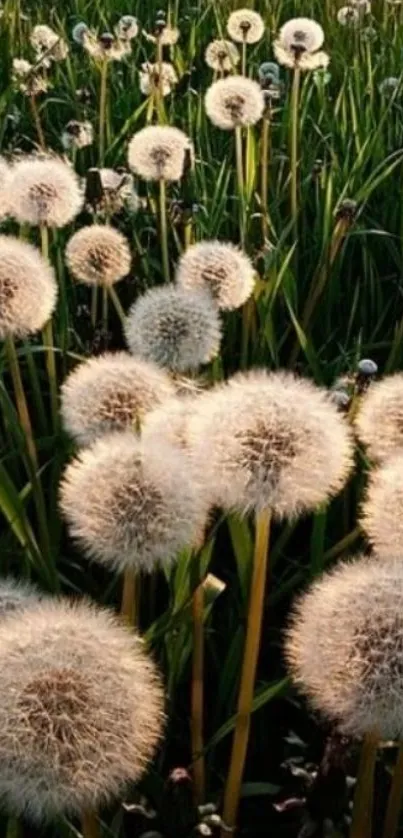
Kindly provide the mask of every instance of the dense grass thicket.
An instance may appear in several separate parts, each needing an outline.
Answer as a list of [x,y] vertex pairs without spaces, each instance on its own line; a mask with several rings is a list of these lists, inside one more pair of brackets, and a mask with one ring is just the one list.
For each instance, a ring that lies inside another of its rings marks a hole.
[[[240,245],[252,262],[256,277],[254,292],[242,308],[221,312],[223,337],[219,353],[179,385],[192,393],[199,379],[204,390],[243,369],[290,370],[331,391],[343,425],[351,426],[372,381],[402,369],[403,335],[403,4],[397,0],[355,3],[357,20],[343,24],[339,3],[283,0],[171,0],[52,0],[4,0],[0,22],[0,153],[8,165],[16,165],[24,155],[47,152],[73,165],[86,196],[84,209],[68,224],[57,227],[21,224],[6,212],[0,232],[35,244],[55,268],[59,291],[53,326],[22,340],[0,342],[0,575],[32,582],[47,595],[89,600],[119,612],[122,594],[122,575],[88,559],[60,513],[60,482],[78,448],[59,419],[60,385],[79,362],[107,351],[126,350],[123,317],[143,292],[173,280],[179,257],[195,242],[214,239]],[[100,836],[185,838],[193,834],[219,834],[234,732],[250,590],[262,595],[262,629],[256,676],[250,670],[253,708],[237,818],[239,834],[250,836],[348,836],[354,783],[359,763],[359,741],[314,713],[290,682],[283,656],[284,631],[295,596],[345,557],[368,551],[378,535],[367,537],[358,523],[372,458],[357,441],[354,469],[342,492],[307,516],[276,518],[265,541],[261,509],[255,516],[217,509],[210,515],[202,547],[182,550],[177,560],[151,574],[125,575],[126,618],[135,599],[137,625],[164,678],[167,722],[156,757],[124,798],[80,819],[65,813],[42,826],[3,807],[0,833],[6,836]],[[261,14],[266,28],[263,37],[253,45],[236,44],[247,74],[269,90],[263,118],[247,129],[219,130],[206,115],[204,93],[223,73],[206,65],[205,52],[211,41],[225,37],[229,13],[246,6]],[[141,129],[150,124],[177,126],[191,139],[194,148],[180,180],[159,183],[134,177],[135,196],[117,206],[105,201],[99,169],[115,170],[127,184],[129,140]],[[125,236],[131,248],[131,269],[110,293],[73,280],[64,252],[74,232],[93,223],[110,224]],[[399,789],[385,833],[383,825],[396,752],[395,742],[374,733],[365,739],[352,838],[398,834],[392,817],[399,807]],[[313,18],[323,27],[329,67],[299,73],[285,66],[261,66],[277,61],[272,46],[284,22],[296,17]],[[114,31],[122,15],[135,15],[140,28],[127,54],[117,61],[95,59],[71,35],[81,21],[98,34]],[[63,60],[40,63],[23,82],[15,77],[14,59],[37,60],[29,37],[37,24],[48,24],[70,47]],[[158,62],[158,29],[164,19],[179,30],[178,42],[163,48],[163,60],[173,64],[178,83],[162,98],[158,80],[147,96],[140,87],[145,62]],[[202,759],[192,757],[191,704],[200,698],[204,722]],[[267,577],[252,581],[255,534],[269,560]],[[71,121],[92,125],[93,142],[78,149],[71,139]],[[393,553],[399,552],[403,513],[397,501],[385,525],[396,530]],[[0,803],[2,796],[2,641],[0,630]],[[102,660],[95,649],[92,669],[103,680]],[[32,83],[45,77],[48,90],[32,95]],[[377,740],[376,795],[370,798]],[[388,510],[387,490],[372,503]],[[197,674],[204,671],[204,694],[197,692]],[[175,387],[188,370],[181,368],[174,375]],[[389,542],[385,536],[381,551],[388,554]],[[386,430],[380,413],[379,436]],[[191,507],[185,483],[184,503]],[[203,649],[197,621],[203,626]]]

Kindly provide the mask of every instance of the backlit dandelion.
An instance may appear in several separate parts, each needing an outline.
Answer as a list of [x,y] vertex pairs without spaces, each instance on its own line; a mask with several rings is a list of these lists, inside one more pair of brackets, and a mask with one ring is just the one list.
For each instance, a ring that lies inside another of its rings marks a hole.
[[180,258],[177,269],[176,280],[181,287],[187,290],[207,290],[213,297],[219,309],[232,310],[241,307],[249,298],[253,292],[256,276],[252,263],[249,258],[242,250],[230,243],[213,240],[200,242],[188,248]]
[[67,432],[82,446],[91,444],[96,438],[114,430],[123,430],[130,427],[135,432],[141,424],[145,415],[166,400],[173,396],[175,389],[169,377],[154,364],[135,358],[124,352],[110,353],[88,360],[81,364],[69,375],[62,388],[61,413],[64,426]]
[[38,60],[40,60],[46,55],[46,61],[52,60],[55,61],[62,61],[67,57],[69,50],[67,43],[53,30],[48,25],[40,24],[34,27],[30,36],[30,42],[37,54]]
[[384,562],[377,559],[362,558],[353,562],[340,565],[321,579],[297,602],[286,640],[286,655],[292,677],[316,709],[335,722],[345,734],[360,737],[376,730],[382,739],[401,739],[403,731],[402,701],[403,695],[402,667],[403,659],[403,615],[401,606],[403,595],[403,567],[401,559]]
[[193,146],[188,136],[179,129],[169,126],[148,126],[135,134],[130,141],[128,152],[128,160],[130,168],[138,175],[145,180],[154,180],[177,181],[182,178],[186,161],[188,156],[193,157]]
[[125,327],[126,340],[130,350],[134,354],[178,372],[185,372],[196,369],[201,365],[210,362],[219,352],[221,337],[221,327],[217,309],[210,295],[202,291],[187,291],[179,287],[164,287],[149,290],[136,301],[130,310]]
[[42,257],[39,251],[33,246],[14,237],[1,235],[0,240],[0,339],[4,340],[6,337],[25,338],[43,328],[51,316],[55,307],[57,296],[57,285],[53,269]]
[[154,43],[159,43],[159,45],[163,47],[169,46],[173,46],[178,42],[180,33],[178,28],[168,25],[164,26],[158,27],[158,32],[154,34],[144,32],[146,39]]
[[224,79],[220,79],[212,84],[208,89],[205,98],[205,106],[207,115],[214,125],[224,130],[232,130],[240,126],[251,126],[258,122],[263,115],[264,107],[264,98],[259,84],[251,79],[240,76],[231,76]]
[[399,453],[395,452],[394,457],[385,462],[378,468],[371,472],[369,483],[361,511],[361,526],[375,550],[378,554],[389,556],[401,556],[403,544],[403,448]]
[[208,66],[212,69],[219,72],[230,72],[239,64],[240,58],[239,52],[235,45],[228,40],[213,40],[207,47],[205,53],[205,60]]
[[278,38],[274,43],[273,47],[276,59],[281,64],[291,69],[299,69],[303,71],[314,70],[327,67],[329,62],[329,57],[326,52],[319,51],[324,41],[324,33],[322,27],[315,21],[308,18],[296,18],[289,21],[281,27]]
[[241,43],[253,44],[258,42],[264,36],[264,23],[262,18],[258,13],[248,9],[241,9],[231,13],[227,23],[227,31],[230,37],[235,41]]
[[344,6],[339,9],[337,13],[337,20],[341,25],[346,26],[353,26],[358,24],[360,20],[360,16],[359,12],[355,7],[351,6]]
[[368,453],[371,459],[380,462],[396,454],[403,453],[403,373],[397,373],[371,385],[369,389],[362,398],[355,419],[355,426],[359,439],[367,448]]
[[316,507],[342,489],[351,469],[353,460],[353,448],[346,422],[340,415],[327,393],[308,381],[283,372],[271,373],[259,371],[235,376],[198,403],[198,408],[187,424],[196,463],[209,462],[212,483],[223,507],[241,511],[269,509],[279,518],[293,518]]
[[156,64],[146,62],[142,64],[139,74],[140,80],[140,89],[143,94],[147,96],[151,95],[160,89],[163,96],[169,95],[178,83],[178,78],[173,65],[167,62],[156,63]]
[[129,783],[139,778],[153,755],[161,735],[163,722],[163,691],[159,677],[137,633],[127,633],[110,613],[83,603],[70,604],[61,602],[46,601],[0,623],[0,668],[2,684],[0,703],[0,795],[8,810],[38,823],[50,821],[63,814],[79,816],[109,802],[123,792]]
[[82,44],[85,50],[91,58],[102,63],[116,61],[120,61],[131,53],[131,43],[130,39],[119,39],[109,32],[105,32],[99,35],[91,30],[88,29],[82,32]]
[[131,263],[131,254],[128,242],[124,235],[109,225],[94,225],[83,228],[73,235],[66,246],[66,260],[69,270],[75,279],[89,285],[97,285],[110,286],[129,274]]
[[11,213],[19,223],[27,223],[34,226],[47,226],[53,228],[63,227],[72,221],[82,209],[83,197],[77,176],[74,171],[68,164],[57,158],[39,157],[25,157],[15,163],[11,170],[9,187],[11,199]]
[[130,15],[125,15],[120,18],[115,29],[115,33],[118,39],[125,40],[133,40],[137,35],[139,31],[139,27],[138,22],[136,18]]
[[116,571],[139,570],[151,572],[159,565],[169,566],[183,549],[196,543],[204,526],[206,510],[204,496],[190,469],[188,460],[179,450],[167,445],[155,446],[142,443],[130,432],[120,432],[101,438],[89,449],[85,450],[67,468],[61,488],[61,509],[67,521],[72,537],[77,540],[88,557]]

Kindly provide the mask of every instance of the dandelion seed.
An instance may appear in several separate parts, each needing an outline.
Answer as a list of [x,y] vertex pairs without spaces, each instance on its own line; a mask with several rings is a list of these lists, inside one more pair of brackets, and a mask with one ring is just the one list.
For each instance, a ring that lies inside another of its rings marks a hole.
[[0,339],[3,340],[9,336],[15,338],[25,338],[42,329],[53,313],[57,297],[57,285],[53,269],[42,257],[39,251],[31,245],[10,236],[0,235]]
[[213,297],[219,309],[232,310],[241,307],[252,295],[255,283],[255,273],[252,263],[247,255],[233,244],[213,240],[200,242],[188,248],[181,257],[177,269],[177,283],[186,290],[208,290]]
[[205,106],[207,115],[213,124],[224,130],[231,130],[239,126],[251,126],[258,122],[263,115],[265,103],[261,89],[257,82],[242,76],[232,76],[227,78],[216,81],[209,87],[205,96]]
[[239,64],[240,58],[239,52],[235,45],[229,41],[225,40],[214,40],[207,46],[205,53],[205,60],[208,66],[215,71],[224,72],[230,72]]
[[115,29],[115,33],[117,38],[123,40],[133,40],[137,36],[139,29],[138,22],[136,18],[130,15],[125,15],[119,20]]
[[177,286],[151,289],[139,298],[130,309],[125,328],[126,340],[130,350],[134,354],[178,372],[185,372],[196,369],[212,360],[219,353],[221,338],[221,326],[217,309],[210,295],[201,291],[188,291]]
[[170,94],[178,82],[178,77],[172,64],[165,62],[158,64],[154,64],[147,62],[142,64],[139,74],[140,80],[140,89],[143,95],[149,96],[159,89],[164,97]]
[[403,617],[401,604],[403,596],[403,567],[401,559],[384,562],[363,557],[356,561],[340,565],[317,582],[297,602],[291,624],[287,634],[285,651],[292,677],[309,699],[314,707],[338,725],[344,734],[360,737],[376,729],[382,740],[400,739],[403,731],[402,701],[403,697]]
[[193,146],[187,135],[177,128],[166,126],[148,126],[135,134],[129,143],[128,160],[130,168],[138,175],[146,180],[156,180],[177,181],[182,178],[186,161],[189,155],[193,159]]
[[44,225],[57,228],[65,226],[75,218],[82,208],[83,197],[77,176],[72,168],[61,160],[54,157],[40,157],[28,156],[23,158],[12,167],[9,186],[10,194],[11,214],[20,223],[26,223],[36,226]]
[[78,366],[68,377],[62,387],[61,396],[61,413],[64,427],[80,446],[90,445],[97,438],[113,431],[129,428],[135,431],[149,412],[174,395],[175,388],[167,374],[152,363],[135,358],[124,352],[106,354],[86,361]]
[[314,509],[342,488],[351,469],[353,461],[353,448],[347,424],[326,392],[307,381],[282,372],[268,374],[264,370],[235,376],[226,384],[214,389],[196,404],[197,409],[188,422],[188,432],[196,467],[205,469],[207,462],[211,481],[214,486],[219,503],[225,509],[235,509],[243,513],[268,509],[278,518],[294,518],[309,510]]
[[381,462],[390,457],[403,452],[403,373],[397,373],[386,377],[382,380],[371,385],[369,389],[362,399],[355,420],[355,427],[360,441],[367,447],[369,455],[374,461]]
[[94,133],[92,124],[89,121],[81,122],[72,119],[66,126],[62,136],[62,143],[65,149],[68,150],[73,148],[77,149],[81,149],[93,144],[94,138]]
[[174,562],[180,551],[197,543],[205,523],[206,507],[203,487],[198,484],[190,469],[188,460],[182,452],[168,445],[155,447],[137,440],[132,432],[110,434],[100,439],[89,449],[85,450],[67,468],[61,488],[61,509],[68,523],[72,537],[78,541],[89,558],[119,572],[141,569],[150,573],[159,565],[167,567]]
[[131,265],[131,256],[129,244],[124,235],[110,225],[94,225],[83,228],[73,235],[66,246],[66,260],[69,270],[75,279],[89,285],[97,285],[110,286],[125,277],[129,273]]
[[337,14],[337,20],[341,25],[346,26],[353,26],[357,25],[360,21],[360,15],[359,10],[352,6],[346,6],[340,8]]
[[46,601],[0,623],[0,668],[2,684],[0,703],[0,795],[8,811],[39,823],[51,821],[63,814],[76,817],[88,810],[92,811],[124,793],[129,783],[139,778],[153,755],[161,735],[163,723],[163,689],[155,668],[137,633],[126,631],[110,613],[83,603],[70,604],[61,602]]
[[258,13],[248,9],[240,9],[232,13],[229,18],[227,24],[227,31],[229,35],[234,41],[242,43],[253,44],[257,43],[264,36],[264,23],[262,18]]
[[395,453],[393,460],[388,460],[372,472],[361,512],[361,526],[375,550],[379,555],[393,556],[397,557],[401,556],[403,541],[403,486],[402,482],[403,466],[403,448],[399,453]]
[[46,59],[50,59],[56,61],[62,61],[67,57],[69,50],[67,43],[53,30],[48,25],[38,25],[34,27],[30,36],[30,42],[37,54],[39,61],[46,53]]

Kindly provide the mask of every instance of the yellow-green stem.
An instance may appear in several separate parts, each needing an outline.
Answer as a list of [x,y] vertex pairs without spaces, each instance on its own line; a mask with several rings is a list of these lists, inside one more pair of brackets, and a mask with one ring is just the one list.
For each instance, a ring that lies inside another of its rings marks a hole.
[[[254,558],[249,601],[246,638],[243,657],[237,714],[232,751],[224,798],[223,819],[225,827],[231,830],[235,827],[239,803],[241,786],[248,742],[255,681],[260,641],[263,612],[269,543],[271,515],[270,510],[264,510],[256,515],[256,528]],[[227,830],[222,830],[222,838],[228,835]]]
[[298,134],[299,112],[300,69],[297,65],[294,70],[291,104],[291,135],[290,150],[291,172],[291,215],[294,226],[294,233],[297,229],[298,203]]
[[[51,402],[51,409],[54,431],[58,426],[58,389],[57,374],[55,356],[53,332],[52,320],[50,318],[42,330],[43,343],[46,349],[46,364],[48,376]],[[49,237],[48,228],[43,225],[40,230],[41,236],[41,249],[43,258],[48,262],[49,260]]]
[[242,44],[242,62],[241,67],[242,65],[242,75],[246,77],[246,62],[247,50],[247,46],[245,38],[244,37]]
[[205,792],[205,762],[203,752],[204,745],[203,730],[203,720],[204,698],[203,688],[204,684],[204,638],[203,633],[204,611],[204,590],[201,583],[193,593],[192,601],[193,635],[192,677],[191,694],[191,744],[195,802],[197,806],[204,802]]
[[44,150],[46,146],[46,144],[41,122],[39,111],[37,105],[36,97],[33,95],[29,96],[31,109],[39,142],[41,149]]
[[107,85],[108,65],[107,60],[104,60],[101,67],[100,90],[99,119],[99,166],[103,166],[105,154],[105,132],[106,110]]
[[168,240],[167,218],[166,203],[166,183],[164,179],[160,179],[159,184],[159,198],[160,220],[160,230],[161,244],[164,278],[166,283],[170,283],[170,272],[169,261]]
[[262,222],[262,230],[263,246],[268,239],[268,177],[269,155],[270,120],[267,116],[266,116],[264,117],[262,125],[261,161],[261,200]]
[[123,326],[126,319],[126,315],[124,310],[122,306],[117,293],[114,288],[114,287],[110,286],[106,289],[113,304],[117,314]]
[[91,812],[87,812],[83,814],[81,821],[81,827],[83,838],[100,838],[101,833],[98,819],[95,813]]
[[123,585],[121,605],[121,618],[130,626],[136,625],[136,576],[135,571],[130,569],[125,571],[123,581]]
[[359,768],[356,787],[355,791],[350,838],[372,838],[372,824],[373,792],[375,768],[379,738],[376,732],[371,732],[366,735],[362,745]]
[[241,246],[244,246],[245,222],[245,212],[244,207],[245,199],[244,174],[242,140],[242,129],[240,125],[235,128],[235,142],[236,160],[237,182],[240,207],[240,236]]
[[397,835],[398,831],[403,794],[403,743],[400,743],[396,761],[390,790],[388,800],[383,832],[383,838],[393,838]]

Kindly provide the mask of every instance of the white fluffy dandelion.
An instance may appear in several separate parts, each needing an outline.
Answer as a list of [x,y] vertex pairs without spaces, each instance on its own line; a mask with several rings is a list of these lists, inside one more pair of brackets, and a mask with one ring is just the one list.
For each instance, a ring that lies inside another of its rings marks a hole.
[[24,157],[13,165],[10,174],[10,212],[19,223],[27,223],[34,226],[45,226],[57,228],[65,226],[75,218],[81,210],[83,202],[83,197],[78,178],[71,166],[59,159],[52,157]]
[[69,270],[75,279],[89,285],[97,285],[110,286],[125,277],[129,273],[131,265],[131,254],[128,241],[122,233],[109,225],[94,225],[83,228],[73,235],[66,246],[66,262]]
[[187,155],[193,156],[193,146],[188,136],[179,129],[169,126],[148,126],[135,134],[129,143],[128,156],[129,167],[138,175],[145,180],[156,180],[177,181],[182,178]]
[[54,272],[50,264],[44,260],[39,251],[30,244],[10,236],[0,235],[0,339],[4,339],[9,336],[15,338],[25,338],[43,328],[53,313],[57,298],[57,285]]
[[247,255],[237,247],[230,243],[213,240],[200,242],[188,248],[181,257],[177,268],[176,281],[183,288],[189,290],[207,290],[213,297],[219,309],[232,310],[241,307],[253,293],[255,282],[255,273],[252,263]]
[[205,60],[207,65],[212,69],[219,72],[230,72],[239,64],[240,58],[239,52],[235,45],[231,42],[226,40],[221,39],[212,41],[207,47],[205,53]]
[[243,76],[231,76],[215,82],[209,87],[205,96],[205,106],[207,115],[213,124],[224,130],[232,130],[239,126],[251,126],[258,122],[263,114],[265,105],[263,93],[258,83]]
[[258,13],[248,9],[240,9],[232,13],[229,18],[227,24],[227,31],[229,35],[234,41],[242,43],[253,44],[257,43],[264,36],[264,23],[262,17]]

